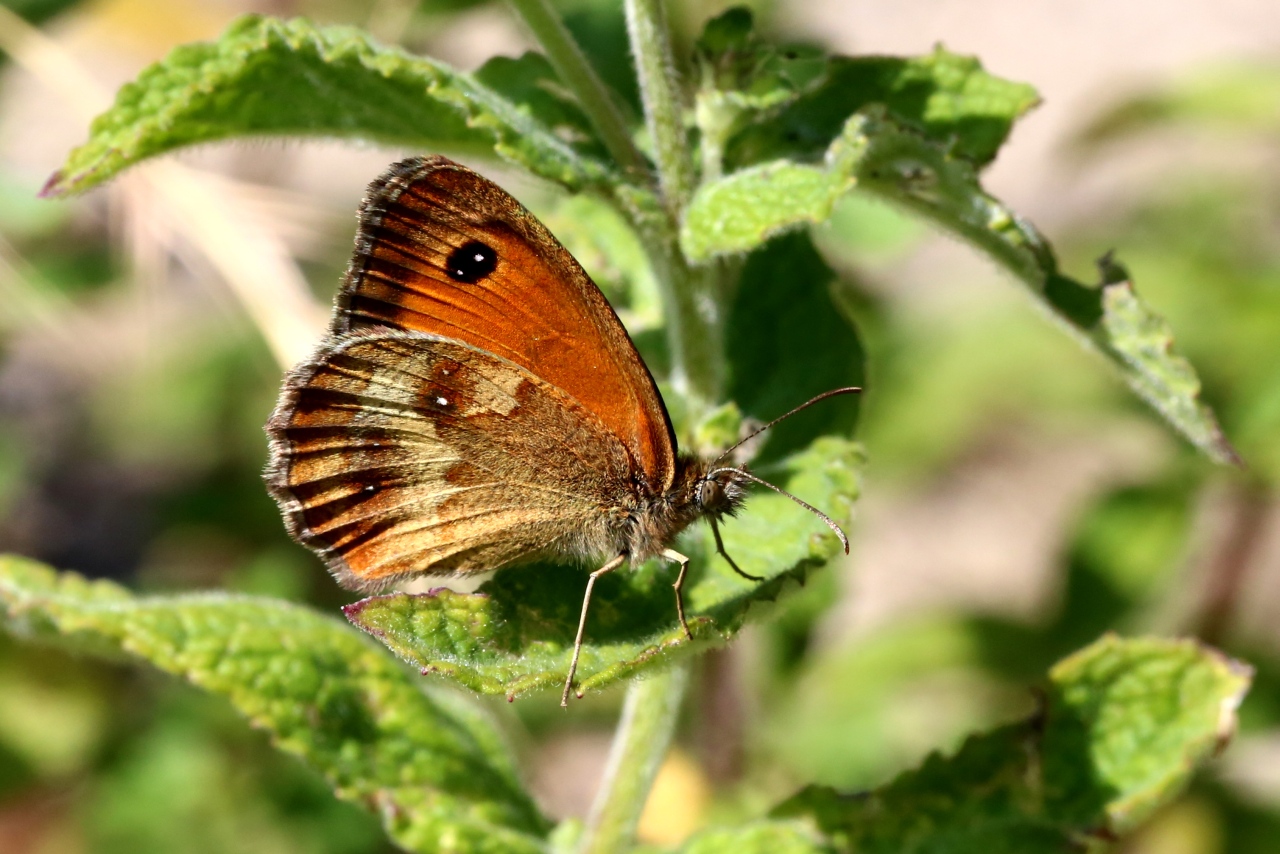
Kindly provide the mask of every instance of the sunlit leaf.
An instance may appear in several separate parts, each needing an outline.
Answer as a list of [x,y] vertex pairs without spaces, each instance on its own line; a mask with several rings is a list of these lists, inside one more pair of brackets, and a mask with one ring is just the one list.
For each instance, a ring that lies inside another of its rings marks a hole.
[[[354,27],[318,27],[306,21],[249,16],[236,21],[218,41],[181,46],[120,90],[113,106],[93,122],[88,142],[74,150],[45,188],[47,195],[86,191],[139,161],[188,145],[241,137],[298,136],[346,138],[423,150],[490,151],[543,177],[575,189],[620,181],[605,163],[577,149],[530,109],[546,105],[526,87],[522,102],[509,100],[474,77],[439,62],[380,45]],[[510,67],[490,65],[481,74],[511,89]],[[565,119],[570,113],[563,108],[551,121]],[[528,70],[531,60],[519,60],[519,67]],[[573,123],[580,137],[585,132],[577,121]]]
[[822,165],[811,165],[785,160],[778,160],[744,169],[700,187],[686,210],[680,236],[682,249],[693,261],[703,261],[713,256],[751,251],[771,237],[806,223],[820,223],[830,216],[837,201],[857,184],[857,169],[865,156],[873,129],[864,117],[855,115],[829,149]]
[[1126,640],[1109,635],[1052,668],[1043,711],[1035,719],[971,738],[953,757],[934,756],[886,786],[868,793],[844,795],[826,787],[809,787],[775,810],[777,816],[810,815],[844,850],[861,854],[923,854],[927,852],[980,852],[984,854],[1033,854],[1070,850],[1083,839],[1106,840],[1133,828],[1184,790],[1195,770],[1218,751],[1235,730],[1235,711],[1250,685],[1251,669],[1193,641],[1150,639]]
[[736,168],[778,158],[818,160],[842,132],[849,116],[872,105],[881,104],[893,119],[947,149],[952,154],[981,167],[990,161],[1008,136],[1014,122],[1040,102],[1036,91],[1029,85],[1007,81],[986,72],[976,58],[952,54],[939,47],[931,54],[918,57],[833,57],[820,84],[810,86],[777,114],[764,114],[729,140],[725,159]]
[[415,677],[376,645],[340,620],[280,601],[220,594],[138,597],[109,582],[93,582],[20,558],[0,557],[0,624],[19,635],[54,641],[83,653],[136,657],[227,699],[255,725],[268,731],[279,748],[297,756],[326,777],[339,795],[379,813],[391,838],[408,851],[543,852],[549,826],[521,786],[509,750],[486,715],[456,696],[426,692]]
[[1179,427],[1195,444],[1223,461],[1239,463],[1231,445],[1221,431],[1211,411],[1200,400],[1201,383],[1192,365],[1174,350],[1173,332],[1168,323],[1141,300],[1127,278],[1104,284],[1101,290],[1103,312],[1099,326],[1093,331],[1093,337],[1108,355],[1120,360],[1129,368],[1122,374],[1133,391],[1162,413],[1167,421]]

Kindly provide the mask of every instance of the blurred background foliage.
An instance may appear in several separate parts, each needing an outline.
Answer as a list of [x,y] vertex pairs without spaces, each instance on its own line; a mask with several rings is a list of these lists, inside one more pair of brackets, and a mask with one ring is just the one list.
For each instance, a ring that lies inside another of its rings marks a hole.
[[[864,342],[869,390],[859,432],[871,458],[850,561],[820,576],[774,621],[702,660],[681,740],[658,781],[641,833],[654,842],[675,841],[706,821],[746,814],[811,781],[853,789],[874,784],[971,732],[1028,712],[1034,701],[1027,685],[1057,659],[1108,630],[1199,635],[1259,667],[1238,741],[1201,783],[1124,846],[1128,854],[1272,854],[1280,837],[1280,164],[1280,63],[1223,55],[1174,62],[1078,99],[1036,155],[1086,187],[1061,198],[997,163],[994,188],[1040,221],[1075,271],[1115,247],[1149,303],[1167,316],[1248,470],[1216,468],[1160,427],[1100,364],[1044,325],[1019,295],[969,254],[898,213],[855,196],[813,234]],[[59,90],[54,69],[29,59],[0,66],[0,541],[4,548],[149,592],[221,587],[335,606],[348,599],[309,555],[289,541],[259,478],[266,451],[261,426],[275,398],[281,371],[220,269],[144,185],[127,181],[74,202],[35,201],[34,192],[84,132],[94,93]],[[140,668],[89,662],[0,639],[0,849],[9,852],[365,852],[390,849],[372,818],[331,798],[324,784],[245,727],[221,702]],[[376,35],[472,68],[493,53],[519,54],[525,44],[501,4],[446,0],[207,2],[4,0],[81,61],[104,95],[176,43],[214,35],[243,10],[365,25]],[[346,260],[359,191],[394,153],[266,143],[197,151],[181,160],[217,174],[229,210],[250,210],[316,298],[327,304]],[[550,814],[582,814],[594,789],[621,697],[615,689],[561,715],[549,696],[496,705]],[[611,295],[646,293],[642,264],[609,266],[639,251],[618,229],[584,226],[580,199],[563,204],[540,186],[512,186],[561,235]],[[882,15],[857,39],[858,13],[817,2],[755,7],[787,39],[831,38],[835,49],[900,51],[913,22]],[[613,0],[564,0],[564,17],[613,86],[635,102],[622,18]],[[675,11],[686,49],[702,20],[725,4],[699,1]],[[643,346],[656,306],[640,297],[623,310]],[[1158,12],[1190,27],[1209,4],[1189,1]],[[1061,39],[1094,40],[1084,3],[1080,22],[1063,24]],[[1006,3],[950,6],[1008,14]],[[983,53],[941,31],[949,47]],[[984,53],[993,72],[1015,76]]]

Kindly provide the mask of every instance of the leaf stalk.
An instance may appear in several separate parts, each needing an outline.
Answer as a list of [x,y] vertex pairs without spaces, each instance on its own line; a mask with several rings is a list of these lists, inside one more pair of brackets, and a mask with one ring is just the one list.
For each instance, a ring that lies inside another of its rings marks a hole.
[[509,0],[510,7],[528,28],[556,72],[562,84],[571,90],[600,135],[602,141],[616,162],[632,177],[647,178],[649,166],[644,156],[636,146],[615,97],[597,74],[548,0]]

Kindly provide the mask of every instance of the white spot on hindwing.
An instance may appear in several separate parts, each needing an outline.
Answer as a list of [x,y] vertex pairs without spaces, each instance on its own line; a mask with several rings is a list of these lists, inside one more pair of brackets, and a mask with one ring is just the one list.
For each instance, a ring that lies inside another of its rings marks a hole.
[[[369,380],[356,392],[365,398],[365,407],[353,414],[350,424],[376,427],[390,424],[402,428],[412,425],[411,429],[425,439],[435,439],[435,424],[418,413],[422,404],[419,388],[412,383],[410,375],[398,368],[370,362]],[[382,446],[376,440],[370,443],[374,448]]]

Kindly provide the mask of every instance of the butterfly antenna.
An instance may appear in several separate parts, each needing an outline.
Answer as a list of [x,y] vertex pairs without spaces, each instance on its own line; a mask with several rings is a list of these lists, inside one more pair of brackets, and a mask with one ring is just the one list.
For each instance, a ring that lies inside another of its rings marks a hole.
[[[835,533],[843,545],[844,553],[848,554],[850,550],[849,542],[844,532],[838,524],[828,516],[808,503],[777,486],[754,475],[740,468],[723,468],[710,472],[706,477],[711,478],[720,472],[731,471],[747,479],[764,486],[788,498],[818,517]],[[823,396],[829,396],[847,390],[836,390]]]
[[[719,463],[744,444],[782,421],[815,404],[828,398],[840,395],[858,393],[862,392],[862,387],[841,387],[820,394],[760,427],[727,449],[713,461],[712,466]],[[773,488],[771,484],[766,484]]]

